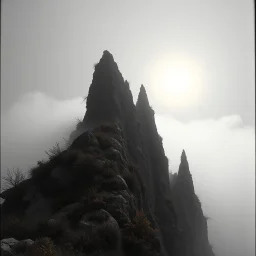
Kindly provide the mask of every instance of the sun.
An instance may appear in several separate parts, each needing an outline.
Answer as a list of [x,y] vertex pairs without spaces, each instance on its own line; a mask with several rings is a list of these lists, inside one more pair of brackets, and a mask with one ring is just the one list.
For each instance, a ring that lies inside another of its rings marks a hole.
[[202,73],[199,67],[194,62],[182,59],[175,59],[162,61],[157,62],[154,66],[152,74],[152,83],[151,90],[154,97],[163,104],[172,107],[182,107],[191,106],[195,104],[199,101],[202,87]]

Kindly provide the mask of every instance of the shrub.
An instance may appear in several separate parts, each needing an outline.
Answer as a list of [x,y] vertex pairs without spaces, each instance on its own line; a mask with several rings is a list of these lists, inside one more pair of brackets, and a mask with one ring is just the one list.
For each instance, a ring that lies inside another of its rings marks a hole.
[[62,151],[59,145],[59,143],[56,143],[54,146],[47,151],[44,152],[48,155],[48,156],[50,160],[54,158],[59,155],[60,155],[61,151]]
[[128,230],[136,236],[139,237],[143,238],[142,237],[150,235],[154,233],[155,231],[151,226],[150,222],[147,218],[143,211],[137,211],[135,216],[132,222],[127,225],[126,228]]
[[50,238],[46,237],[43,238],[38,239],[29,247],[28,248],[26,255],[27,253],[27,256],[57,256],[57,251],[55,246]]
[[5,190],[10,188],[15,187],[19,184],[26,179],[26,177],[24,173],[18,168],[14,169],[14,167],[11,171],[8,167],[6,175],[2,178],[4,181]]
[[160,244],[159,240],[155,237],[155,230],[151,228],[151,225],[145,214],[141,211],[137,211],[136,214],[131,223],[126,224],[123,230],[123,245],[124,249],[128,255],[145,256],[158,256],[160,251]]

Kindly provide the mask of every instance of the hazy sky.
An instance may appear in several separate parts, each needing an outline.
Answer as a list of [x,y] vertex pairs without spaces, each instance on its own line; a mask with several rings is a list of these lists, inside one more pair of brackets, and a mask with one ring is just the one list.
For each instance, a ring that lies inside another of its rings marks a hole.
[[[108,49],[115,57],[124,77],[130,81],[132,90],[136,99],[141,82],[148,86],[157,86],[150,77],[150,73],[154,72],[156,62],[163,57],[175,55],[179,60],[180,56],[202,68],[203,78],[202,84],[203,88],[201,100],[198,104],[188,109],[167,108],[156,102],[151,102],[157,112],[168,112],[183,120],[192,120],[196,118],[219,117],[232,114],[239,114],[246,124],[254,124],[254,44],[253,1],[245,0],[207,0],[151,1],[147,0],[130,1],[42,0],[2,0],[2,78],[2,95],[1,102],[3,111],[10,107],[24,92],[39,91],[55,96],[59,99],[67,99],[71,97],[79,97],[86,94],[92,77],[93,64],[99,60],[103,50]],[[176,96],[170,94],[170,101]]]
[[209,235],[218,256],[254,256],[255,226],[255,158],[254,154],[255,150],[255,81],[253,1],[243,0],[214,0],[144,1],[28,0],[2,0],[1,27],[1,168],[2,174],[7,167],[20,167],[25,171],[39,160],[45,157],[45,151],[57,141],[63,142],[63,137],[67,138],[74,127],[76,118],[84,116],[85,108],[81,98],[87,94],[92,77],[94,63],[98,62],[105,48],[112,53],[124,78],[129,80],[135,101],[141,84],[145,84],[150,102],[156,113],[156,120],[170,164],[170,170],[177,172],[181,151],[185,148],[196,188],[206,215],[212,218],[209,222]]

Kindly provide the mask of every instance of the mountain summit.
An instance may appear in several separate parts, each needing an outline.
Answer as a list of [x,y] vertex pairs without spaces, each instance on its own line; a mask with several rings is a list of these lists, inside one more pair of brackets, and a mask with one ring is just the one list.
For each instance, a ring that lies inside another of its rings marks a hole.
[[178,173],[170,182],[168,162],[155,121],[153,110],[150,106],[145,87],[141,86],[137,102],[135,107],[128,82],[124,80],[111,53],[104,51],[100,61],[96,64],[86,103],[86,113],[70,136],[70,145],[63,151],[57,146],[50,150],[49,158],[46,162],[40,161],[30,172],[29,178],[0,194],[5,200],[1,207],[3,224],[1,248],[3,255],[56,256],[66,255],[89,256],[97,255],[105,256],[214,256],[208,240],[206,219],[203,214],[200,202],[196,195],[185,151],[181,154],[181,162]]

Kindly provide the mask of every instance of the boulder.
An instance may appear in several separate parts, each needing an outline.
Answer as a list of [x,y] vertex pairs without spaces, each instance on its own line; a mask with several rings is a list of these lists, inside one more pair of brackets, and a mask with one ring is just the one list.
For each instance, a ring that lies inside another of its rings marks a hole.
[[[106,210],[101,209],[101,210],[95,212],[91,212],[87,214],[85,214],[80,222],[80,228],[86,233],[88,238],[87,245],[85,249],[87,253],[100,251],[109,252],[114,252],[116,253],[120,251],[121,245],[121,235],[118,223]],[[120,254],[115,254],[118,255]]]
[[1,255],[4,256],[11,256],[16,255],[12,252],[12,248],[13,246],[18,244],[19,242],[19,241],[13,238],[6,238],[1,240]]

